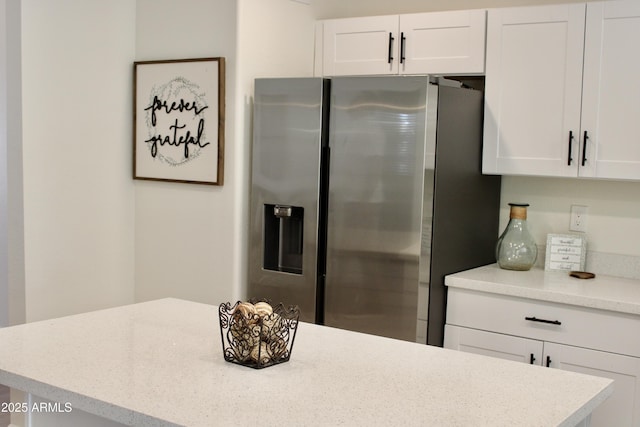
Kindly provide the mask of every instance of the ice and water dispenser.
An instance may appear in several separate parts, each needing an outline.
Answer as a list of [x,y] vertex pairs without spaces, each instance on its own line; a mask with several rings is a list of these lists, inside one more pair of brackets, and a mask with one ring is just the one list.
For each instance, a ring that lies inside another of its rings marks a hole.
[[303,207],[282,205],[264,204],[264,256],[263,265],[264,269],[289,273],[302,274],[303,236],[303,227],[304,211]]

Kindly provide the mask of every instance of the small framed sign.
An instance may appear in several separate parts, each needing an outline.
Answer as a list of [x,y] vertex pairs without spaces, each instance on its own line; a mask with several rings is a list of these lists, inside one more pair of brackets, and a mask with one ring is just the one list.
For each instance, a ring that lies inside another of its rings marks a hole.
[[545,270],[584,271],[586,258],[586,236],[569,234],[547,234],[547,240],[545,266]]

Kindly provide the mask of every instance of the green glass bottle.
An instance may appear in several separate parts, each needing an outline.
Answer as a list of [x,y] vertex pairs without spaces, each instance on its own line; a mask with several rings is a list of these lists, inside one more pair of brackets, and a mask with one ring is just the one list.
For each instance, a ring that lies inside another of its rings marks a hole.
[[537,256],[537,247],[533,238],[528,229],[526,220],[527,216],[527,208],[530,204],[514,203],[509,203],[510,209],[510,220],[504,231],[498,240],[496,247],[496,257],[499,267],[503,269],[525,271],[529,270],[535,263]]

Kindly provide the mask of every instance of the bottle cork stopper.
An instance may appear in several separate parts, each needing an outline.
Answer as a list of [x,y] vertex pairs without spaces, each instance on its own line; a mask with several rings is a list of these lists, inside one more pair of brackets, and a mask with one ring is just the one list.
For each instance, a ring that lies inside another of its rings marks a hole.
[[528,204],[523,204],[509,203],[510,207],[510,217],[511,219],[515,219],[526,220],[527,218],[527,210]]

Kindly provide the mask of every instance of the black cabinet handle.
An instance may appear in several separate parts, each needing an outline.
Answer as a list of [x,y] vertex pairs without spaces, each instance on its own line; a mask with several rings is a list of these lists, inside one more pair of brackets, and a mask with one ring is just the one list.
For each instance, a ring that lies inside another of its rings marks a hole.
[[547,356],[546,361],[546,367],[550,367],[550,366],[552,362],[551,358],[549,357],[551,356]]
[[535,358],[533,353],[531,353],[530,356],[530,364],[532,364],[533,365],[536,359]]
[[581,165],[584,166],[587,160],[586,155],[587,144],[588,136],[588,132],[584,130],[583,143],[582,160]]
[[557,320],[553,320],[539,319],[535,317],[525,317],[525,320],[530,321],[544,323],[556,325],[561,325],[561,322]]
[[568,153],[568,161],[567,165],[569,165],[570,166],[573,160],[572,157],[572,146],[574,137],[572,131],[570,131],[569,134]]
[[388,57],[388,63],[390,64],[394,58],[393,59],[392,52],[394,37],[393,38],[391,31],[389,34]]
[[405,37],[403,32],[401,32],[401,46],[400,53],[401,51],[400,63],[403,64],[404,64],[405,58],[405,45],[406,37]]

